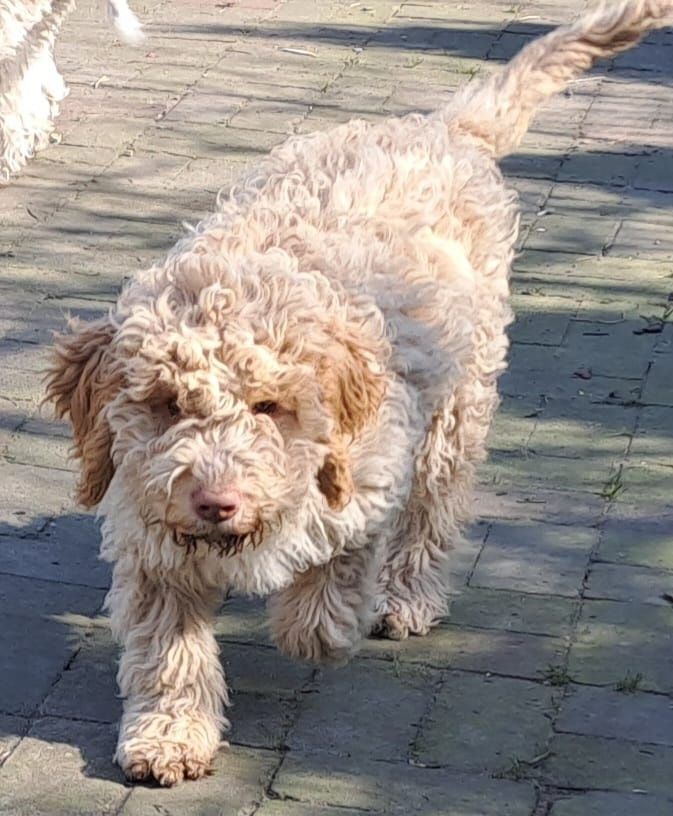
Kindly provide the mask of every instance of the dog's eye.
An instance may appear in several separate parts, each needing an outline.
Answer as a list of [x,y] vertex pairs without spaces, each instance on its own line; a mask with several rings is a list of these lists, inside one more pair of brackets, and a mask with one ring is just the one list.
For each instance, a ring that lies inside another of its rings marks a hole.
[[278,412],[279,407],[277,403],[272,401],[262,401],[253,405],[252,410],[253,414],[264,414],[272,416]]

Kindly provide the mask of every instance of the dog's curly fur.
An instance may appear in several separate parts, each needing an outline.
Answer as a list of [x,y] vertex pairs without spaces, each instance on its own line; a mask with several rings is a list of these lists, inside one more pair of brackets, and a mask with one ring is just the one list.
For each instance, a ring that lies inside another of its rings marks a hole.
[[[139,275],[126,287],[109,316],[59,339],[47,391],[59,414],[71,416],[81,469],[78,498],[88,507],[101,503],[104,558],[115,563],[108,603],[114,632],[124,646],[118,678],[125,705],[116,758],[131,779],[151,777],[166,785],[205,774],[220,739],[227,691],[210,623],[224,588],[268,595],[271,629],[277,645],[294,657],[318,661],[345,661],[371,628],[394,639],[424,633],[446,612],[447,557],[470,513],[475,466],[485,456],[485,440],[497,400],[496,379],[505,366],[509,271],[517,228],[515,197],[505,186],[494,159],[517,146],[537,105],[598,58],[630,46],[671,14],[673,0],[621,0],[530,45],[500,73],[459,93],[447,107],[430,116],[412,115],[375,124],[354,121],[325,133],[291,139],[255,168],[206,221],[175,247],[165,262]],[[243,499],[234,516],[216,524],[198,519],[192,503],[195,491],[233,486]]]
[[[54,60],[54,46],[66,17],[74,7],[76,0],[0,0],[0,185],[10,180],[37,151],[45,148],[54,129],[54,122],[59,110],[59,103],[68,95],[68,90]],[[106,0],[108,15],[123,39],[130,43],[138,43],[142,37],[140,24],[125,0]]]

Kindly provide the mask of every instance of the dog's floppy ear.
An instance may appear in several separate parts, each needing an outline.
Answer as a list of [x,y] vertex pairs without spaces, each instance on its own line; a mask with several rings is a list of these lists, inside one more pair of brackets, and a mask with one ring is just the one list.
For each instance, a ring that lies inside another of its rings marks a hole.
[[353,339],[341,339],[331,345],[319,362],[318,373],[324,401],[328,406],[334,421],[334,429],[329,442],[329,452],[318,474],[318,484],[332,509],[342,510],[352,498],[353,484],[348,453],[348,445],[377,411],[384,395],[385,383],[383,374],[378,370],[373,353]]
[[54,404],[56,414],[60,417],[68,416],[72,422],[75,451],[81,465],[81,473],[77,489],[77,498],[82,505],[89,507],[96,505],[104,495],[114,472],[111,456],[112,435],[102,410],[118,392],[121,385],[120,375],[115,369],[111,344],[115,329],[108,317],[86,324],[71,323],[72,333],[56,337],[53,361],[47,375],[46,398]]

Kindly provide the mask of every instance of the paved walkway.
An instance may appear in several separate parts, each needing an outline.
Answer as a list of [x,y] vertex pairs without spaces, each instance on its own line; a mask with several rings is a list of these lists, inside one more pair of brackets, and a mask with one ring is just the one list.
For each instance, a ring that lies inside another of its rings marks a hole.
[[359,114],[368,118],[434,106],[453,88],[510,55],[533,35],[581,9],[583,2],[283,0],[149,0],[135,4],[150,33],[146,47],[135,51],[112,43],[96,2],[82,0],[60,43],[60,64],[73,89],[58,124],[62,135],[0,198],[0,814],[347,816],[365,813],[438,816],[670,816],[673,811],[673,297],[673,33],[663,33],[576,85],[541,113],[520,154],[505,163],[523,201],[522,251],[514,278],[514,344],[479,504],[482,519],[457,557],[452,619],[428,637],[400,645],[371,641],[347,670],[323,672],[292,664],[268,647],[259,606],[236,600],[222,614],[217,627],[233,695],[231,749],[220,754],[213,777],[169,791],[127,786],[111,761],[120,707],[114,684],[115,652],[101,608],[109,573],[96,559],[96,526],[72,504],[67,430],[39,413],[40,375],[51,333],[66,311],[94,317],[112,300],[121,280],[170,247],[185,221],[195,221],[213,208],[215,192],[248,162],[293,131],[309,131]]

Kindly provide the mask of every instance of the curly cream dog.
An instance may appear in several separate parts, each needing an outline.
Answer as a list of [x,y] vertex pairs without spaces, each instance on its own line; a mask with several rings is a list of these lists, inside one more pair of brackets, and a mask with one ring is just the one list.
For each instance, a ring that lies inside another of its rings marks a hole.
[[475,465],[483,459],[489,422],[498,402],[495,380],[506,365],[509,273],[517,227],[515,196],[505,185],[494,160],[516,148],[538,104],[598,59],[634,45],[644,32],[670,21],[673,0],[621,0],[527,46],[505,69],[457,94],[451,103],[431,116],[411,115],[371,125],[358,120],[324,133],[290,139],[257,166],[208,219],[171,251],[164,263],[140,274],[126,287],[109,316],[59,339],[47,392],[59,414],[70,416],[82,470],[78,497],[85,506],[101,505],[104,558],[115,563],[108,603],[114,632],[124,646],[118,676],[125,705],[116,757],[130,779],[153,777],[166,786],[205,774],[219,743],[228,693],[210,623],[225,588],[268,595],[271,630],[278,646],[291,656],[317,661],[347,659],[371,628],[394,639],[424,633],[445,614],[448,555],[470,513]]

